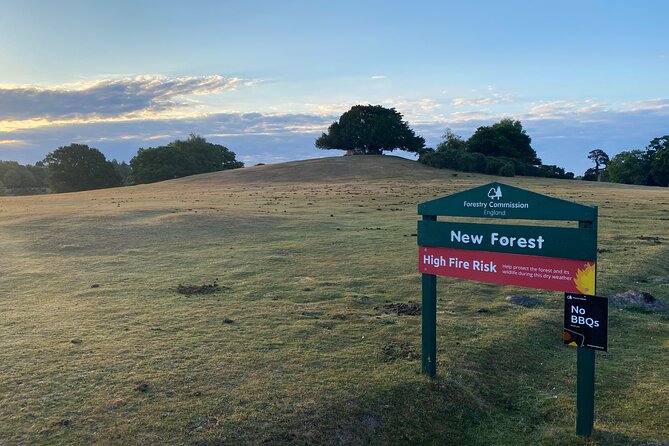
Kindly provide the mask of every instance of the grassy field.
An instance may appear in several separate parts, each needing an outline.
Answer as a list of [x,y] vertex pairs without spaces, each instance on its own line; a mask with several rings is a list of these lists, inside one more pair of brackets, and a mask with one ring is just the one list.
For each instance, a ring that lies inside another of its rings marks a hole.
[[[71,194],[0,198],[0,444],[238,444],[639,445],[669,443],[669,318],[663,314],[610,307],[609,353],[598,353],[595,434],[587,439],[575,436],[575,350],[561,345],[562,294],[447,279],[439,279],[438,324],[438,376],[433,382],[420,375],[420,316],[400,315],[383,307],[387,304],[420,300],[420,276],[417,271],[416,205],[423,201],[490,182],[499,178],[435,170],[395,157],[343,157],[257,167],[185,178],[156,184]],[[556,180],[513,178],[499,181],[558,197],[600,206],[598,295],[633,289],[669,302],[669,189]],[[221,289],[217,293],[187,296],[177,293],[177,286],[211,284],[216,280]],[[542,298],[543,305],[529,308],[507,304],[504,297],[517,292]]]

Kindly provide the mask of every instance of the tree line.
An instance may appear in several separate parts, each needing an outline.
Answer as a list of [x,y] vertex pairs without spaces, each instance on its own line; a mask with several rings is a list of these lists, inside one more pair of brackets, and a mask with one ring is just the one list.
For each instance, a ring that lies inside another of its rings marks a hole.
[[140,148],[129,164],[115,160],[108,161],[104,154],[97,149],[84,144],[72,144],[60,147],[46,155],[44,159],[33,165],[24,165],[11,161],[0,161],[0,195],[10,190],[17,194],[45,192],[47,188],[54,192],[71,192],[156,182],[190,175],[243,167],[243,163],[236,160],[236,154],[222,145],[210,143],[202,136],[191,134],[187,140],[175,140],[164,146],[145,148]]
[[[418,154],[419,162],[434,167],[511,177],[517,175],[572,179],[575,175],[556,165],[544,165],[531,145],[531,139],[518,120],[504,119],[489,126],[481,126],[466,140],[447,129],[442,141],[434,148],[425,148],[425,139],[415,133],[397,110],[376,105],[356,105],[342,115],[315,142],[316,148],[343,150],[349,155],[378,155],[398,149]],[[236,160],[236,154],[224,146],[212,143],[198,135],[192,134],[185,140],[175,140],[164,146],[141,148],[129,163],[107,160],[99,150],[83,144],[72,144],[58,148],[34,165],[21,165],[12,161],[0,161],[0,193],[28,193],[45,192],[47,188],[54,192],[68,192],[155,182],[196,174],[243,167],[243,163]],[[596,164],[577,179],[668,187],[669,180],[669,134],[652,140],[645,149],[624,151],[611,158],[601,149],[592,150],[587,157]]]
[[[531,144],[531,139],[518,120],[504,119],[492,125],[478,127],[471,137],[466,140],[447,129],[442,141],[433,149],[425,147],[425,139],[415,134],[401,114],[393,108],[386,108],[379,105],[357,105],[341,115],[315,142],[316,148],[332,150],[345,150],[348,155],[379,155],[386,151],[402,150],[418,154],[420,162],[433,167],[505,176],[519,175],[571,179],[576,177],[560,166],[543,164]],[[584,175],[575,178],[592,181],[602,181],[667,187],[669,180],[669,134],[652,140],[644,150],[622,151],[611,159],[602,149],[594,149],[587,157],[595,163],[595,167],[587,170]]]
[[591,150],[587,157],[595,163],[595,167],[586,170],[583,179],[589,181],[603,181],[619,183],[668,187],[669,183],[669,134],[652,139],[644,149],[636,149],[628,151],[623,151],[611,158],[601,149]]
[[316,147],[323,149],[346,150],[349,155],[366,154],[378,154],[399,149],[418,154],[420,162],[433,167],[506,176],[520,175],[559,178],[574,178],[574,174],[554,165],[543,165],[531,145],[531,140],[519,121],[504,119],[493,125],[479,127],[469,139],[465,140],[448,130],[435,149],[425,147],[425,139],[415,134],[401,114],[393,108],[386,108],[379,105],[356,105],[346,112],[336,121],[315,142]]

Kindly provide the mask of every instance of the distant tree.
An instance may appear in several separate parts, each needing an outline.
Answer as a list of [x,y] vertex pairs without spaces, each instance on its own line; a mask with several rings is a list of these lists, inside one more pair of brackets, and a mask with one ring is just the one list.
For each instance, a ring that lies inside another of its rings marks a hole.
[[669,186],[669,135],[665,135],[661,137],[653,139],[646,148],[650,162],[650,176],[653,184],[665,187]]
[[24,179],[19,170],[15,169],[10,169],[12,170],[7,170],[2,178],[2,182],[9,188],[18,188],[23,187]]
[[443,136],[443,141],[438,144],[436,148],[436,152],[442,152],[450,150],[463,151],[467,150],[467,146],[465,140],[460,136],[452,132],[450,128],[448,128]]
[[33,193],[35,188],[46,188],[46,168],[32,165],[22,165],[15,161],[0,161],[0,179],[7,188],[11,188],[13,194],[28,193]]
[[191,134],[187,140],[176,140],[165,146],[144,149],[140,148],[137,154],[130,162],[131,171],[130,178],[133,183],[149,183],[191,175],[244,167],[243,163],[236,160],[235,153],[220,145],[211,143],[201,136]]
[[47,186],[46,177],[48,173],[48,169],[43,166],[38,166],[37,163],[34,165],[25,165],[26,171],[30,173],[32,178],[34,182],[33,187],[43,188]]
[[355,154],[375,154],[380,155],[384,151],[392,151],[398,149],[421,154],[425,147],[425,139],[415,135],[414,131],[409,127],[407,122],[403,120],[403,116],[393,108],[385,108],[379,105],[355,105],[330,126],[327,133],[323,133],[315,142],[316,148],[325,149],[345,150]]
[[599,167],[603,166],[606,167],[610,160],[608,155],[601,149],[595,149],[590,151],[588,157],[591,160],[595,163],[595,168],[596,181],[599,181],[600,179],[602,169]]
[[6,189],[2,181],[0,181],[0,195],[4,195],[6,193]]
[[505,157],[516,159],[528,164],[533,165],[541,164],[541,160],[537,156],[536,152],[531,146],[531,139],[524,130],[520,121],[516,121],[509,119],[503,119],[498,123],[488,126],[479,127],[471,137],[466,142],[468,151],[473,152],[481,153],[487,156]]
[[120,163],[114,158],[111,162],[115,170],[121,178],[121,185],[128,185],[130,180],[131,168],[129,164],[124,161]]
[[564,168],[554,165],[544,165],[536,166],[535,176],[550,178],[570,179],[574,179],[574,172],[566,172]]
[[68,192],[113,187],[121,185],[121,178],[116,172],[111,162],[107,161],[104,155],[98,150],[82,144],[73,144],[61,147],[47,155],[42,162],[47,168],[47,183],[54,192]]
[[585,181],[598,181],[600,176],[601,172],[598,174],[595,169],[596,168],[588,168],[581,179]]
[[612,158],[605,169],[602,174],[602,180],[612,182],[630,184],[645,185],[649,184],[649,179],[650,161],[647,152],[640,150],[622,151]]

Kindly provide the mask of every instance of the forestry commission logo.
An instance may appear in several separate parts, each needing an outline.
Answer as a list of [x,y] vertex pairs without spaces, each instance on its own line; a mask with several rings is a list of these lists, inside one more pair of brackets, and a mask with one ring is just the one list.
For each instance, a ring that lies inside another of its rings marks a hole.
[[502,197],[502,194],[500,186],[495,187],[497,188],[494,187],[490,188],[490,189],[487,196],[491,199],[495,199],[500,200],[498,199]]

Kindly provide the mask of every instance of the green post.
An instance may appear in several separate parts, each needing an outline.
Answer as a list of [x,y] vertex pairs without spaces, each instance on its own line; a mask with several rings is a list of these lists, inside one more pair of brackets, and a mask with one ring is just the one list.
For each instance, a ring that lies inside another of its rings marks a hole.
[[[437,292],[436,287],[437,279],[436,275],[426,274],[422,274],[422,373],[433,379],[436,374],[436,314]],[[424,215],[422,220],[436,221],[436,216],[428,215]]]
[[432,379],[436,374],[436,276],[429,274],[422,274],[422,372]]
[[592,434],[594,419],[594,397],[595,375],[595,349],[577,347],[577,410],[576,431],[578,435],[589,436]]
[[[583,436],[590,436],[593,430],[594,418],[595,370],[595,350],[589,348],[577,347],[577,380],[576,423],[576,434]],[[579,228],[589,228],[594,226],[597,230],[597,220],[593,222],[583,221],[579,221]],[[597,270],[595,270],[595,290],[592,291],[592,295],[596,295],[596,278]]]

